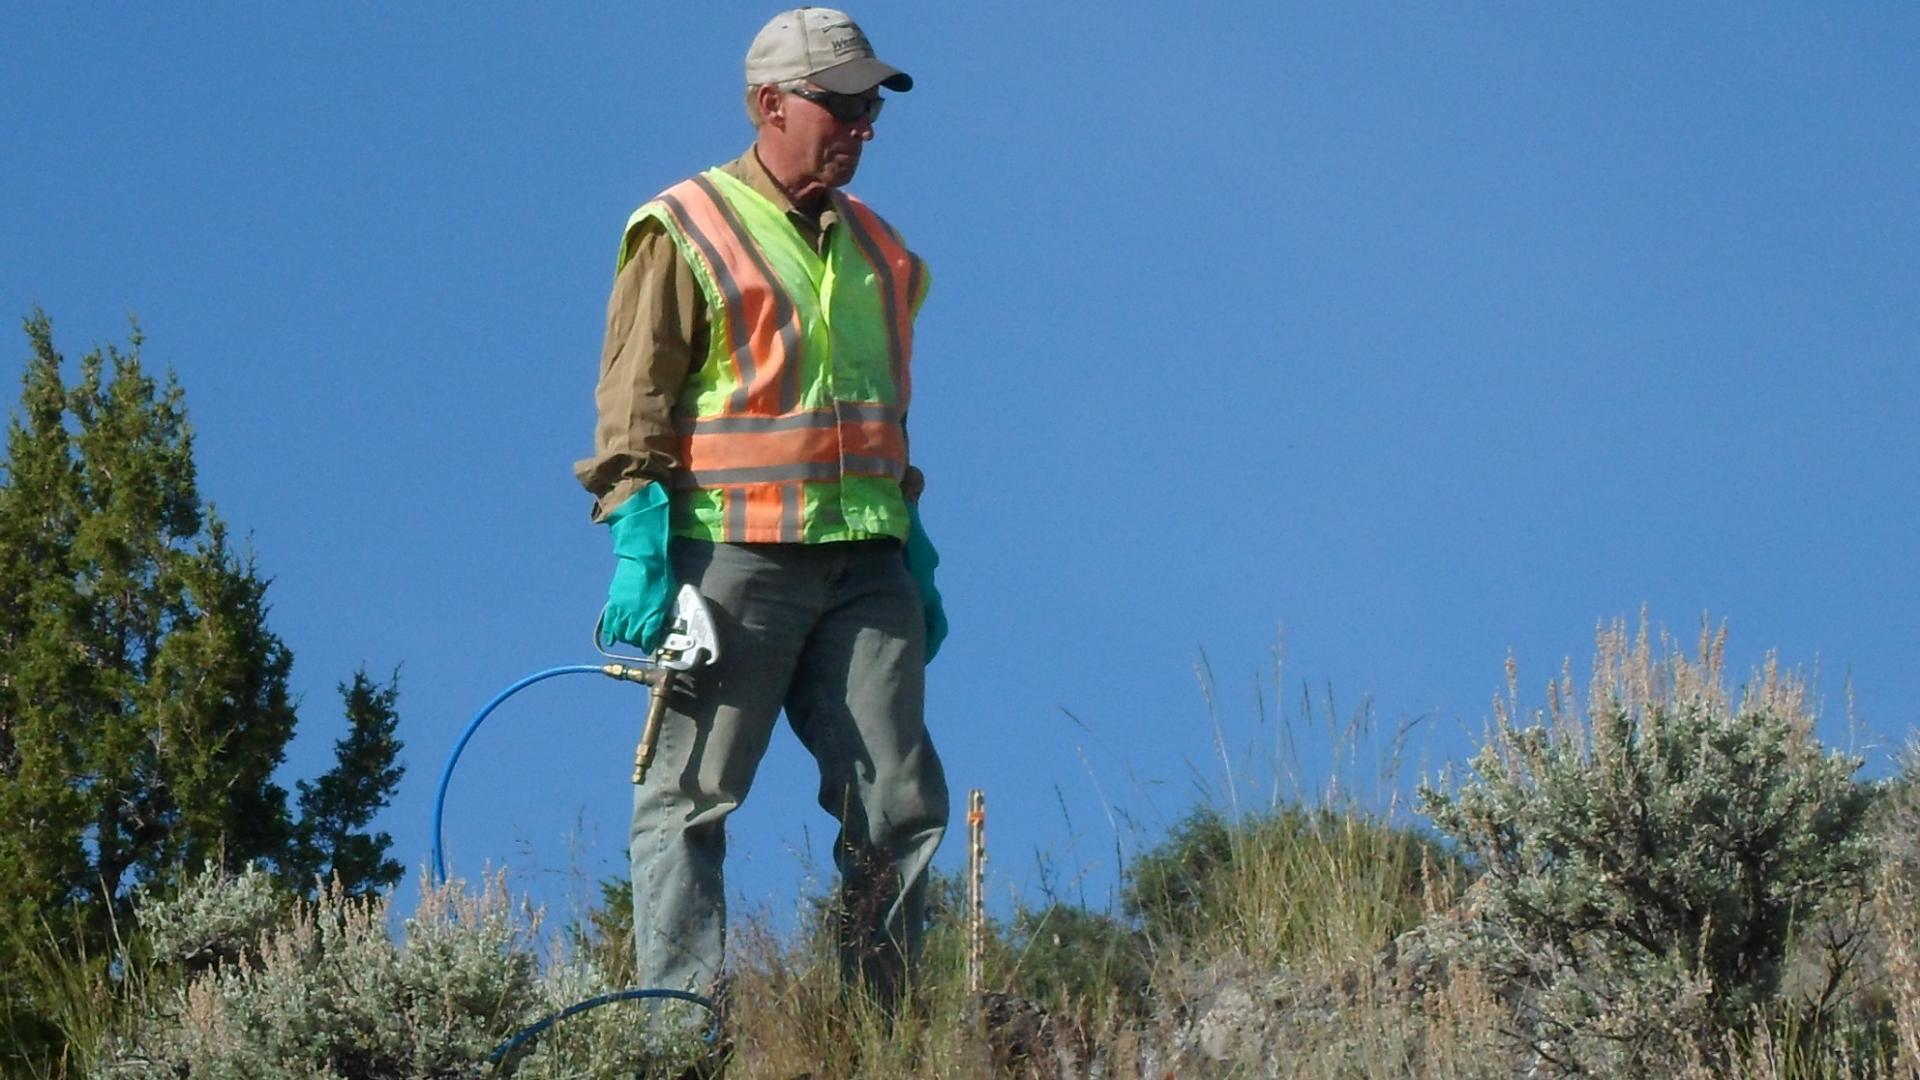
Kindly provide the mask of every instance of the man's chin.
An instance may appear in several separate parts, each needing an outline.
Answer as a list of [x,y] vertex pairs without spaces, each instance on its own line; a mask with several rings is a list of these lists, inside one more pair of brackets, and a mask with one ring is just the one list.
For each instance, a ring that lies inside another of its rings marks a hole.
[[828,162],[821,172],[830,187],[841,187],[851,181],[858,169],[859,158],[837,159]]

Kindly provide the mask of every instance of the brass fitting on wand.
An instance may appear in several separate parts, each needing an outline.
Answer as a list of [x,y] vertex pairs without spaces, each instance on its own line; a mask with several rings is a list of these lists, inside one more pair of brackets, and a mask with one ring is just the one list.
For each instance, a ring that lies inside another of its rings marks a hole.
[[632,782],[637,785],[643,783],[654,756],[666,699],[674,673],[671,669],[660,667],[644,667],[615,664],[601,666],[601,672],[611,678],[639,683],[648,686],[651,690],[649,707],[641,739],[636,749]]
[[601,666],[600,671],[605,675],[611,678],[639,683],[653,687],[659,687],[668,673],[662,669],[614,664]]
[[646,681],[651,687],[650,702],[640,741],[636,748],[632,781],[636,785],[642,784],[654,757],[667,697],[670,691],[674,673],[670,669],[658,668],[647,671],[648,678],[636,681]]

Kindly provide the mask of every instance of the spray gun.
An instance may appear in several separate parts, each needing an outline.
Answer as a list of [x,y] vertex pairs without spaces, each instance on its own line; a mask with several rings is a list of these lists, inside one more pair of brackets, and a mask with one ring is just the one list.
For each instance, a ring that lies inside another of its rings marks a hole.
[[462,752],[483,722],[503,703],[531,685],[561,676],[594,674],[647,685],[652,691],[647,718],[636,754],[633,783],[641,783],[653,757],[665,704],[677,675],[715,662],[719,654],[717,627],[706,602],[691,585],[682,585],[676,596],[667,635],[651,657],[623,656],[608,651],[600,633],[604,610],[594,626],[594,645],[602,656],[625,663],[567,665],[543,670],[519,679],[488,701],[471,719],[448,755],[436,791],[433,815],[433,865],[435,882],[446,881],[443,822],[446,799],[453,772]]
[[[603,657],[624,663],[567,665],[539,671],[518,680],[494,696],[468,723],[448,756],[437,787],[433,813],[433,879],[436,884],[448,881],[444,853],[444,810],[452,774],[464,748],[482,723],[504,702],[530,685],[561,676],[594,674],[645,684],[652,690],[643,734],[636,752],[633,783],[642,783],[653,756],[666,701],[677,675],[715,662],[719,655],[718,633],[709,607],[693,586],[683,584],[677,592],[666,636],[650,657],[626,656],[609,652],[601,636],[604,608],[594,627],[594,647]],[[705,1008],[714,1019],[704,1038],[711,1045],[719,1036],[719,1013],[713,1000],[685,990],[643,987],[602,994],[576,1004],[524,1028],[490,1054],[489,1059],[496,1067],[507,1055],[560,1020],[612,1002],[639,999],[675,999]]]
[[666,636],[650,657],[625,656],[608,651],[597,619],[594,636],[596,650],[609,659],[625,661],[641,666],[608,665],[601,669],[609,676],[644,683],[651,688],[649,708],[636,751],[632,783],[642,784],[653,759],[666,702],[677,674],[714,663],[719,658],[719,642],[714,620],[704,599],[691,584],[682,584],[676,595]]

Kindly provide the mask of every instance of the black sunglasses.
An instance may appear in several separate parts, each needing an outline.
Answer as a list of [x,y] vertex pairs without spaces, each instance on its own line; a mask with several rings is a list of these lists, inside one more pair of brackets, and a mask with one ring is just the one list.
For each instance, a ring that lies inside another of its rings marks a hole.
[[878,96],[869,97],[835,93],[803,87],[790,90],[789,93],[822,107],[838,122],[851,123],[863,120],[870,123],[876,120],[882,109],[885,99]]

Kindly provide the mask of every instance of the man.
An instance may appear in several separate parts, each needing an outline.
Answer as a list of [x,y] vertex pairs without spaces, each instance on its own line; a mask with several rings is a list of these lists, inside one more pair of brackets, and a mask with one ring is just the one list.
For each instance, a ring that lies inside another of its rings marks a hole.
[[840,932],[843,972],[889,1002],[899,992],[923,930],[928,866],[946,826],[949,794],[923,719],[924,666],[946,632],[932,573],[938,560],[917,519],[922,477],[906,460],[913,320],[929,281],[923,264],[878,215],[838,189],[852,180],[888,90],[909,91],[912,78],[878,59],[858,25],[837,10],[802,8],[777,14],[756,36],[746,56],[747,103],[756,138],[742,157],[671,187],[632,215],[621,244],[597,394],[596,455],[576,465],[578,479],[596,497],[593,519],[610,525],[617,560],[603,630],[650,651],[663,635],[677,582],[692,582],[714,611],[722,658],[675,681],[650,777],[636,789],[630,848],[639,984],[700,992],[716,987],[723,963],[725,819],[745,798],[780,711],[820,767],[819,803],[841,823],[834,850],[842,881]]

